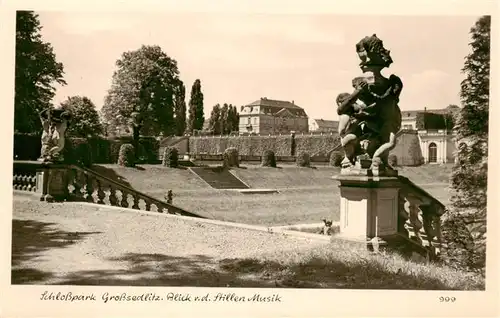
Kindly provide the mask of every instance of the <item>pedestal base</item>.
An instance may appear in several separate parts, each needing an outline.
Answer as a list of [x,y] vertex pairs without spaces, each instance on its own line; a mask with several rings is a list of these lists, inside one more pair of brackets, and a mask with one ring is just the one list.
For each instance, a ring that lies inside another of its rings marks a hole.
[[58,202],[65,201],[68,197],[69,193],[68,186],[68,168],[51,168],[49,169],[45,169],[42,171],[37,172],[37,188],[40,189],[40,200],[48,202]]

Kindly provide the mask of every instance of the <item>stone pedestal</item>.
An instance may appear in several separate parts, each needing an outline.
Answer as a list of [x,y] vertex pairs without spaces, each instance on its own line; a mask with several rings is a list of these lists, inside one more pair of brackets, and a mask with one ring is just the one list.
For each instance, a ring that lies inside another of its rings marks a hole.
[[360,242],[369,242],[374,238],[379,238],[379,243],[385,244],[383,238],[391,237],[398,234],[398,229],[399,193],[400,185],[397,177],[352,176],[341,175],[334,178],[340,181],[340,233],[337,237]]
[[68,169],[64,167],[50,167],[37,172],[36,176],[37,184],[37,190],[40,194],[40,200],[49,202],[58,201],[63,201],[67,199],[69,194],[68,185]]

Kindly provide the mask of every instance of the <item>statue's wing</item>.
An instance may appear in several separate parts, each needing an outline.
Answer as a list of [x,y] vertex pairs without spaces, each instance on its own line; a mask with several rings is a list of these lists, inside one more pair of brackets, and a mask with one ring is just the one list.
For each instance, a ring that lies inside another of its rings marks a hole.
[[388,78],[390,79],[391,85],[393,89],[393,92],[398,98],[403,88],[403,84],[401,78],[393,74]]

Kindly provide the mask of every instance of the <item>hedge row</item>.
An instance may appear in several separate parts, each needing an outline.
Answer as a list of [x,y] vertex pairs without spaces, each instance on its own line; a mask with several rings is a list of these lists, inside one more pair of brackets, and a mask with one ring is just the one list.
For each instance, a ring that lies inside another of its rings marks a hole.
[[338,135],[296,135],[292,137],[291,135],[284,135],[282,136],[236,136],[194,137],[189,139],[189,149],[192,154],[218,154],[222,153],[228,148],[233,147],[238,149],[240,155],[252,155],[261,156],[264,151],[269,150],[274,152],[276,156],[291,156],[301,152],[306,152],[314,155],[327,157],[331,150],[341,143]]
[[[91,138],[66,138],[63,152],[67,162],[81,160],[87,161],[90,160],[94,163],[116,163],[118,160],[120,148],[122,144],[132,143],[132,137],[125,137],[112,139],[108,139],[97,137]],[[39,135],[14,134],[14,159],[19,160],[37,160],[40,156],[41,152],[41,139]],[[153,137],[141,137],[139,141],[138,156],[139,162],[150,163],[156,163],[158,159],[158,141]]]
[[340,139],[339,135],[336,134],[332,135],[295,135],[295,150],[297,154],[303,152],[311,154],[313,156],[320,156],[329,158],[331,151],[340,144]]

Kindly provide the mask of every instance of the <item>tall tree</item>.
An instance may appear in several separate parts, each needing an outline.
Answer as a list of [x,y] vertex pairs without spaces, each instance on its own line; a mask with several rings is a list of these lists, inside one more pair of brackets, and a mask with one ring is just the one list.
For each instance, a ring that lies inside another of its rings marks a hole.
[[201,88],[201,81],[198,79],[196,79],[192,87],[191,92],[191,97],[189,103],[189,110],[188,129],[191,133],[195,130],[202,130],[205,119],[204,117],[203,100],[203,94]]
[[213,134],[218,135],[222,133],[221,130],[222,125],[221,124],[222,120],[221,113],[221,108],[219,104],[217,104],[213,107],[209,120],[209,129]]
[[63,78],[64,71],[62,63],[56,61],[56,57],[50,43],[44,42],[40,34],[42,28],[37,14],[31,11],[17,11],[16,20],[16,40],[15,73],[15,106],[14,129],[19,132],[25,133],[38,132],[42,129],[38,114],[41,110],[53,106],[51,101],[55,94],[55,83],[65,85],[66,83]]
[[238,131],[239,129],[239,115],[236,106],[230,105],[229,120],[230,124],[230,128],[229,132]]
[[114,73],[111,87],[108,91],[102,111],[103,115],[111,130],[126,130],[131,126],[133,130],[134,140],[138,139],[139,132],[145,135],[157,135],[161,132],[165,135],[175,134],[174,110],[175,94],[179,89],[180,83],[177,62],[171,58],[157,45],[149,46],[143,45],[138,50],[124,52],[121,57],[116,63],[117,69]]
[[186,116],[187,108],[186,110],[185,91],[185,86],[181,80],[175,94],[175,107],[174,111],[175,115],[175,126],[177,136],[182,136],[186,130]]
[[229,124],[230,124],[228,120],[229,118],[229,105],[226,103],[224,103],[222,108],[221,111],[221,133],[224,135],[229,134],[229,130],[230,130]]
[[[452,171],[451,185],[455,193],[452,198],[452,213],[449,218],[448,224],[461,225],[460,232],[466,234],[460,248],[454,248],[461,253],[456,258],[463,265],[470,269],[484,269],[485,263],[486,211],[487,200],[488,142],[489,96],[490,56],[490,38],[491,20],[490,16],[482,16],[470,30],[472,40],[470,44],[471,53],[466,56],[463,71],[465,78],[461,84],[461,99],[462,107],[459,112],[456,123],[457,141],[460,146],[457,153],[457,159]],[[447,234],[456,242],[459,232]]]
[[69,136],[81,137],[94,136],[102,133],[103,131],[98,113],[95,106],[89,98],[80,96],[68,97],[64,102],[61,103],[62,108],[69,110],[72,116],[70,126],[69,124],[67,132]]

